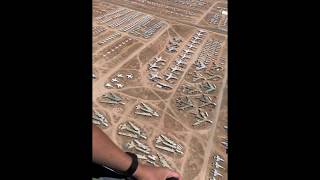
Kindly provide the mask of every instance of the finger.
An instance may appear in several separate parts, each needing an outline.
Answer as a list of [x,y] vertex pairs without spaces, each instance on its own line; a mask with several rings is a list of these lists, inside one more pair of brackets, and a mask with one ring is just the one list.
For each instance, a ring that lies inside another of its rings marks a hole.
[[174,177],[180,179],[178,180],[182,180],[182,178],[180,174],[174,171],[169,171],[167,175],[167,178]]

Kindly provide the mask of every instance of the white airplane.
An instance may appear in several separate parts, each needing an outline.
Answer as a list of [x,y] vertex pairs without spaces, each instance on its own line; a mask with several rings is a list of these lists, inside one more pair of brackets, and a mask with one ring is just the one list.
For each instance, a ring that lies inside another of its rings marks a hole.
[[181,59],[185,59],[183,58],[190,59],[191,57],[192,56],[188,56],[185,52],[182,56],[180,53],[179,57],[180,55]]
[[179,46],[178,43],[169,41],[169,43],[171,46],[178,47]]
[[198,33],[202,33],[200,34],[205,33],[207,32],[207,31],[200,29],[199,28]]
[[190,49],[195,48],[197,47],[193,44],[191,43],[186,46]]
[[222,169],[226,169],[217,162],[215,162],[215,166],[217,169],[221,168]]
[[96,75],[93,73],[92,75],[93,79],[96,79]]
[[176,62],[176,66],[184,65],[188,64],[186,62],[181,59],[183,58],[179,59],[178,59],[174,62]]
[[180,97],[176,99],[177,107],[179,110],[185,110],[185,109],[194,107],[193,102],[192,103],[191,99],[187,98],[189,97],[187,96],[184,98]]
[[153,64],[149,64],[149,70],[153,70],[155,68],[161,68],[156,64],[158,63],[151,63]]
[[158,79],[163,79],[157,74],[159,73],[150,73],[149,76],[150,76],[149,79],[153,81],[156,81]]
[[189,49],[185,49],[183,50],[186,54],[191,53],[195,53],[191,50]]
[[158,118],[159,114],[156,112],[150,107],[146,104],[142,102],[136,106],[136,109],[139,110],[143,111],[142,113],[140,112],[134,112],[137,114],[148,116],[157,116]]
[[118,79],[119,78],[123,78],[124,77],[123,74],[117,74]]
[[217,162],[221,161],[224,162],[224,159],[218,155],[217,154],[214,158]]
[[198,36],[193,36],[193,37],[195,41],[199,40],[203,39]]
[[208,122],[212,124],[213,122],[213,121],[208,119],[208,113],[200,110],[199,108],[198,110],[198,114],[194,113],[191,113],[195,115],[196,121],[193,125],[194,126],[196,126],[204,122]]
[[197,61],[194,63],[196,67],[196,70],[199,70],[203,69],[207,67],[204,63],[200,61]]
[[122,84],[118,83],[116,84],[117,88],[122,88],[124,86]]
[[110,94],[106,94],[101,97],[105,98],[106,99],[99,102],[102,102],[110,104],[120,104],[124,105],[126,103],[121,102],[122,100],[122,98],[121,97],[116,95],[112,93],[108,93]]
[[199,108],[206,106],[207,106],[211,105],[215,107],[216,105],[215,101],[214,103],[212,99],[212,98],[203,94],[202,95],[200,98],[198,98],[202,103],[203,104],[199,105]]
[[162,59],[162,56],[158,56],[160,57],[155,57],[155,61],[156,59],[155,63],[162,62],[164,62],[165,64],[166,60]]
[[174,47],[166,47],[166,50],[169,52],[177,52],[176,48]]
[[118,79],[114,78],[110,81],[113,82],[119,82]]
[[223,177],[222,176],[222,174],[220,174],[215,168],[213,174],[214,177],[219,176]]
[[105,87],[109,88],[113,88],[113,87],[110,83],[106,83],[105,86]]
[[168,74],[163,75],[168,78],[164,79],[167,80],[167,81],[171,79],[173,79],[177,80],[178,78],[172,73]]
[[178,71],[182,72],[183,70],[183,69],[177,66],[173,66],[175,67],[170,67],[171,71],[171,73],[173,73],[177,71]]
[[128,79],[132,79],[133,78],[133,74],[128,74],[126,75]]
[[215,90],[217,89],[215,88],[217,88],[215,84],[212,85],[211,83],[207,82],[204,83],[200,85],[202,89],[203,89],[205,93],[209,93]]
[[157,87],[161,88],[172,89],[173,87],[167,84],[161,82],[157,82]]
[[189,41],[193,44],[201,44],[197,41],[193,40]]
[[179,43],[183,41],[181,39],[177,37],[173,37],[173,41],[174,41]]

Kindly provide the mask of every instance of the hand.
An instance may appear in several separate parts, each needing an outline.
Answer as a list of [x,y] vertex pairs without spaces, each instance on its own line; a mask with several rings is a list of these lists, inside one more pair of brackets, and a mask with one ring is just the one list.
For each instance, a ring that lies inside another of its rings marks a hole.
[[154,167],[149,166],[141,164],[139,164],[138,168],[134,174],[134,177],[138,179],[139,180],[166,180],[167,178],[174,177],[180,179],[178,180],[182,180],[181,176],[178,173],[166,168]]

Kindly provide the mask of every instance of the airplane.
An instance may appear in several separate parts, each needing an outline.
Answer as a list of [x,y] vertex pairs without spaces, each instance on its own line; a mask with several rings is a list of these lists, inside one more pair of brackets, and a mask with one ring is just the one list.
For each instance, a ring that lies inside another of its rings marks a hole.
[[183,50],[186,54],[191,53],[195,53],[191,50],[189,49],[185,49]]
[[222,176],[222,174],[220,174],[215,168],[213,174],[214,177],[219,176],[223,177]]
[[157,85],[156,86],[160,88],[163,88],[172,89],[173,87],[167,84],[161,82],[157,82]]
[[170,67],[171,71],[171,73],[175,73],[173,72],[178,71],[182,72],[183,70],[183,69],[177,66],[172,66],[174,67]]
[[96,79],[96,75],[94,74],[92,74],[93,79]]
[[166,47],[167,52],[177,52],[176,48],[171,46],[172,47]]
[[191,43],[186,46],[190,49],[195,48],[197,47],[193,44]]
[[118,79],[119,78],[123,78],[124,77],[123,74],[117,74]]
[[209,93],[216,90],[216,88],[217,88],[215,84],[213,84],[213,85],[208,82],[204,82],[206,83],[202,83],[200,86],[202,90],[203,89],[205,93]]
[[199,70],[203,69],[207,67],[204,63],[200,61],[197,61],[194,63],[196,67],[196,70]]
[[187,98],[189,97],[187,96],[184,98],[180,97],[176,99],[177,107],[179,110],[185,110],[185,109],[194,107],[193,102],[192,103],[191,99]]
[[221,142],[221,144],[223,144],[227,149],[228,147],[228,143],[226,142]]
[[113,87],[110,83],[106,83],[105,86],[105,87],[109,88],[113,88]]
[[119,82],[118,79],[114,78],[110,81],[113,82]]
[[182,85],[182,89],[183,87],[182,92],[187,92],[185,93],[191,94],[197,92],[202,92],[200,91],[199,90],[194,88],[193,86],[189,85]]
[[195,71],[194,72],[193,76],[192,74],[193,79],[193,83],[194,82],[198,80],[205,80],[205,78],[202,74]]
[[134,113],[147,116],[154,116],[158,117],[160,115],[156,112],[150,107],[146,104],[142,102],[135,107],[137,108],[135,109],[140,110],[144,112],[139,112],[137,111]]
[[210,179],[208,180],[216,180],[216,178],[214,177],[210,177]]
[[198,36],[193,36],[193,37],[195,41],[199,40],[203,39]]
[[126,75],[128,79],[132,79],[133,78],[133,74],[128,74]]
[[193,44],[201,44],[197,41],[193,40],[189,41]]
[[190,59],[191,57],[192,56],[188,56],[187,53],[184,53],[182,56],[180,53],[179,57],[180,55],[181,59],[185,59],[183,58]]
[[162,62],[164,62],[165,64],[166,60],[162,59],[162,56],[158,56],[160,57],[155,57],[155,61],[156,59],[155,63]]
[[176,66],[184,65],[188,64],[186,62],[181,59],[183,58],[179,59],[178,59],[174,62],[176,62]]
[[161,67],[157,66],[157,63],[151,63],[153,64],[149,64],[149,70],[153,70],[155,68],[159,68]]
[[172,169],[168,162],[167,161],[163,156],[158,153],[157,154],[157,155],[162,166],[163,167],[167,168]]
[[103,100],[99,102],[104,102],[110,104],[120,104],[124,105],[126,103],[121,102],[122,100],[122,98],[121,97],[116,95],[112,93],[108,93],[110,94],[105,95],[107,94],[102,95],[102,98],[104,98],[108,100]]
[[183,41],[181,39],[177,37],[173,37],[173,41],[174,41],[179,43]]
[[153,81],[157,81],[157,79],[163,79],[157,74],[159,73],[150,73],[149,76],[150,76],[149,79]]
[[93,121],[93,123],[98,125],[102,125],[106,127],[110,126],[108,125],[108,121],[102,114],[97,111],[94,110],[94,115],[96,115],[92,117]]
[[170,45],[175,47],[179,47],[178,43],[169,41],[169,43]]
[[208,119],[208,113],[200,110],[199,108],[198,110],[198,114],[194,113],[191,114],[194,114],[197,122],[194,123],[193,126],[196,126],[204,122],[208,122],[212,124],[213,122],[213,121]]
[[229,126],[224,126],[224,130],[225,128],[227,131],[228,127]]
[[203,94],[202,95],[200,98],[197,98],[204,104],[200,105],[199,104],[199,108],[210,105],[213,105],[215,108],[216,104],[216,103],[212,101],[211,97],[207,96]]
[[207,31],[200,29],[199,28],[198,33],[206,33]]
[[122,84],[118,83],[116,84],[117,88],[122,88],[124,86]]
[[224,159],[222,158],[218,155],[217,155],[213,158],[216,159],[217,162],[221,161],[224,162]]
[[219,169],[219,168],[224,169],[226,169],[217,162],[215,162],[215,167]]
[[167,81],[171,79],[177,79],[175,80],[179,79],[172,73],[168,74],[163,75],[167,77],[165,80],[167,80]]

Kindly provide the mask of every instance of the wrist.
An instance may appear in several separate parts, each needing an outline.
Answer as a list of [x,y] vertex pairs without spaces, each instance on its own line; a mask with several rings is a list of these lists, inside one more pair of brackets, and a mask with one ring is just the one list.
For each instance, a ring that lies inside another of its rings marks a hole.
[[138,166],[136,170],[133,175],[135,178],[140,179],[142,177],[143,173],[144,169],[143,171],[144,168],[142,164],[140,163],[138,163]]

